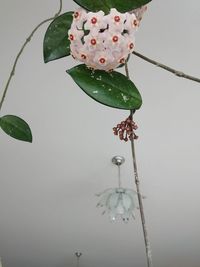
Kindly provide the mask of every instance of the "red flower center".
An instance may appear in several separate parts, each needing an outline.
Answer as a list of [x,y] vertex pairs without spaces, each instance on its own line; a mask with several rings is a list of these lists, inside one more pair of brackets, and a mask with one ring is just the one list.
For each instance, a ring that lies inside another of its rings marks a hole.
[[138,26],[138,21],[136,20],[134,20],[133,24],[134,26]]
[[87,58],[86,55],[82,54],[81,57],[81,58],[86,59]]
[[79,12],[75,12],[74,14],[74,18],[78,18],[79,16]]
[[132,50],[134,48],[134,44],[132,42],[129,46],[130,49]]
[[92,25],[93,24],[96,24],[97,22],[97,18],[95,17],[94,16],[91,20]]
[[91,39],[91,43],[92,45],[96,45],[97,41],[96,43],[96,39]]
[[125,62],[125,59],[123,58],[121,59],[120,59],[119,63],[122,64],[126,63]]
[[119,39],[118,36],[114,36],[112,40],[114,41],[112,42],[118,42]]
[[102,64],[104,64],[106,62],[105,58],[100,58],[99,62]]
[[114,18],[115,22],[120,22],[120,20],[121,20],[119,16],[115,16]]
[[70,33],[69,38],[72,42],[74,40],[74,36],[75,35],[71,34]]

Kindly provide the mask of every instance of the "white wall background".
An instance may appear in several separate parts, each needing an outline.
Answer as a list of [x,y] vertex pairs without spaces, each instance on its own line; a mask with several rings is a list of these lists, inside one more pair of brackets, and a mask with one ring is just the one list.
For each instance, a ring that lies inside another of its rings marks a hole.
[[[122,143],[112,135],[112,127],[128,116],[127,112],[104,107],[88,98],[72,81],[64,71],[76,64],[70,57],[44,65],[42,57],[42,42],[47,25],[39,30],[20,61],[1,114],[14,114],[24,118],[31,126],[34,137],[33,145],[12,140],[1,131],[0,136],[0,254],[3,259],[4,267],[60,267],[76,265],[74,251],[82,251],[84,255],[81,262],[82,267],[100,267],[104,266],[115,267],[145,267],[146,263],[140,219],[138,211],[136,220],[126,225],[121,223],[113,224],[95,208],[97,200],[94,194],[116,184],[116,169],[109,160],[118,153],[126,157],[126,163],[122,169],[123,185],[129,187],[134,187],[130,149],[130,145]],[[136,113],[135,119],[139,127],[138,133],[140,138],[137,142],[137,154],[143,194],[147,196],[144,204],[153,252],[154,267],[200,267],[200,213],[199,208],[200,164],[200,88],[199,84],[176,77],[133,56],[130,62],[131,77],[142,93],[144,103],[142,109]],[[200,2],[195,0],[159,1],[153,0],[145,16],[137,36],[137,51],[178,69],[200,77],[199,49],[200,45]],[[23,42],[37,23],[55,13],[58,8],[58,1],[48,0],[0,0],[0,59],[0,87],[2,91],[15,56]],[[64,2],[64,10],[74,10],[76,6],[72,0]]]

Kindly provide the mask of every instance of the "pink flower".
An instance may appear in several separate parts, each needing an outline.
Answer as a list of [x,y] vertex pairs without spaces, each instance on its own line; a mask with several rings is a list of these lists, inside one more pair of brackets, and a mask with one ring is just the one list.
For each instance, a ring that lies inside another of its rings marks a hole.
[[119,12],[114,8],[112,8],[109,15],[107,15],[105,19],[109,25],[110,30],[113,31],[113,30],[115,31],[122,32],[124,28],[124,23],[126,19],[126,14],[121,13]]
[[109,71],[110,69],[109,65],[115,60],[111,53],[110,52],[110,51],[105,50],[103,51],[99,51],[95,53],[94,62],[96,65],[98,70],[99,69],[105,70]]
[[87,18],[87,13],[84,9],[80,8],[76,10],[73,15],[73,19],[72,28],[74,27],[79,29],[83,29],[83,23],[87,20],[86,16]]
[[124,46],[125,38],[123,35],[118,32],[107,32],[107,34],[105,40],[105,46],[108,47],[114,51],[116,50],[121,51],[122,47]]
[[84,26],[85,30],[89,30],[91,31],[98,32],[102,29],[105,29],[107,26],[106,22],[104,20],[104,12],[102,11],[100,11],[96,13],[90,12],[87,14],[87,21]]
[[68,33],[70,44],[71,53],[74,58],[84,63],[90,68],[110,71],[125,63],[130,53],[132,53],[135,47],[135,33],[139,25],[140,16],[144,13],[145,8],[133,11],[132,13],[119,13],[116,9],[112,8],[109,14],[105,16],[103,11],[95,12],[97,13],[91,12],[87,13],[85,10],[80,8],[74,14],[71,28]]
[[139,20],[136,18],[135,14],[128,14],[127,17],[126,21],[124,25],[124,29],[128,31],[130,33],[128,34],[133,34],[133,32],[135,32],[138,28],[139,24]]
[[76,41],[80,41],[81,39],[84,35],[84,31],[75,29],[76,28],[71,28],[68,32],[68,39],[69,39],[71,43]]
[[141,21],[143,17],[143,16],[147,9],[147,5],[145,5],[132,11],[131,13],[134,13],[137,19],[137,20]]
[[84,37],[84,41],[89,51],[101,50],[104,49],[103,40],[101,34],[95,32],[91,32],[93,33],[87,35]]

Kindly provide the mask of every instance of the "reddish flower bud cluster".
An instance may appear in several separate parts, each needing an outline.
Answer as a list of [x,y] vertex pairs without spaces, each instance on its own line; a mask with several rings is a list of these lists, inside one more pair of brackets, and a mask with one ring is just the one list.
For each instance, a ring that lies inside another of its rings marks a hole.
[[123,121],[115,127],[113,129],[114,135],[118,135],[120,140],[124,140],[126,143],[129,140],[138,139],[138,137],[135,133],[134,130],[137,130],[138,126],[135,123],[131,118],[131,116],[130,116],[124,121]]

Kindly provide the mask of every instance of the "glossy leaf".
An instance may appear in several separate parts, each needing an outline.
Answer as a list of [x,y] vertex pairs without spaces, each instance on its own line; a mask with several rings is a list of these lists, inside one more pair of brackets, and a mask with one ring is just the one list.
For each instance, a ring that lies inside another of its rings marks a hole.
[[115,71],[111,73],[99,70],[94,71],[89,69],[83,64],[66,71],[73,79],[82,90],[92,98],[97,101],[105,105],[116,108],[129,110],[132,109],[140,109],[142,102],[141,96],[134,83],[121,73]]
[[18,117],[13,115],[7,115],[5,116],[0,118],[0,126],[5,133],[14,138],[23,141],[28,142],[32,142],[32,135],[31,130],[29,126],[25,121]]
[[54,60],[67,56],[70,54],[70,42],[68,39],[68,30],[70,29],[72,22],[73,16],[73,12],[67,12],[58,17],[51,23],[46,32],[43,45],[44,59],[45,63]]
[[134,9],[138,8],[150,2],[151,0],[109,0],[74,0],[77,4],[86,9],[95,12],[101,10],[102,10],[106,13],[109,13],[109,11],[111,8],[115,8],[120,12],[125,12],[130,11]]

